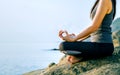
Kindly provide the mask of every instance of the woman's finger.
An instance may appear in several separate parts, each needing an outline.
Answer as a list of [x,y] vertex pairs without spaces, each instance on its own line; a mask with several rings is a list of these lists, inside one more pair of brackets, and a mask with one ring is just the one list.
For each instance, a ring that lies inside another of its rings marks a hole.
[[69,35],[67,31],[65,31],[63,32],[67,35]]
[[73,33],[72,34],[73,36],[77,36]]
[[62,34],[63,32],[63,30],[61,30],[60,29],[59,34]]
[[63,31],[64,30],[60,30],[59,33],[59,37],[62,38],[63,36],[62,37]]

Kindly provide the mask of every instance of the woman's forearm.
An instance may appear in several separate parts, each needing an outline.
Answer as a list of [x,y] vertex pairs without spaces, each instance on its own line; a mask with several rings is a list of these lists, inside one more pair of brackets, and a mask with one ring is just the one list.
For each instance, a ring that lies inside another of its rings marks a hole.
[[97,30],[97,27],[89,26],[91,27],[89,27],[77,35],[74,39],[75,41],[79,40],[83,40],[87,38],[89,35],[90,37],[90,34]]
[[78,41],[82,41],[90,37],[90,35],[87,36],[83,38],[78,40]]

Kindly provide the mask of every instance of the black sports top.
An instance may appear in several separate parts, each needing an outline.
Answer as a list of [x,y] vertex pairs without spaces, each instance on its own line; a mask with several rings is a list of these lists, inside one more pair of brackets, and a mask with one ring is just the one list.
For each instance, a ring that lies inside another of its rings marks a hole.
[[[91,42],[95,42],[104,43],[112,43],[111,29],[111,27],[110,26],[113,20],[114,9],[114,5],[113,4],[114,4],[112,0],[110,1],[112,1],[112,11],[108,14],[106,14],[101,24],[101,25],[98,30],[91,34]],[[93,10],[91,14],[93,19],[94,17],[96,12],[99,2],[98,3]]]

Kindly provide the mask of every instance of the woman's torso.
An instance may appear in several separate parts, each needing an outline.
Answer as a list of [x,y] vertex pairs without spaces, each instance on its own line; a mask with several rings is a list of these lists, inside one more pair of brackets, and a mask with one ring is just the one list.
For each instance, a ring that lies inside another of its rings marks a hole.
[[[101,24],[101,25],[98,30],[91,34],[91,42],[95,42],[104,43],[112,43],[112,38],[111,33],[112,35],[111,31],[111,27],[110,26],[113,20],[113,16],[114,12],[113,1],[112,3],[112,11],[108,14],[106,14]],[[91,14],[92,16],[93,19],[93,16],[94,18],[99,2],[93,10]],[[112,1],[113,0],[111,0],[111,1]]]

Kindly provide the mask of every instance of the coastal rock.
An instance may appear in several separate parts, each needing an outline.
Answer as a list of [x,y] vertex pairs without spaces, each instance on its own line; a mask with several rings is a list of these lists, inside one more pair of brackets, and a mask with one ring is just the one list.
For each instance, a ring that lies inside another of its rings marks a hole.
[[115,47],[119,47],[120,45],[120,18],[118,18],[112,23],[111,27],[112,25],[112,33],[113,31],[112,36],[114,44]]

